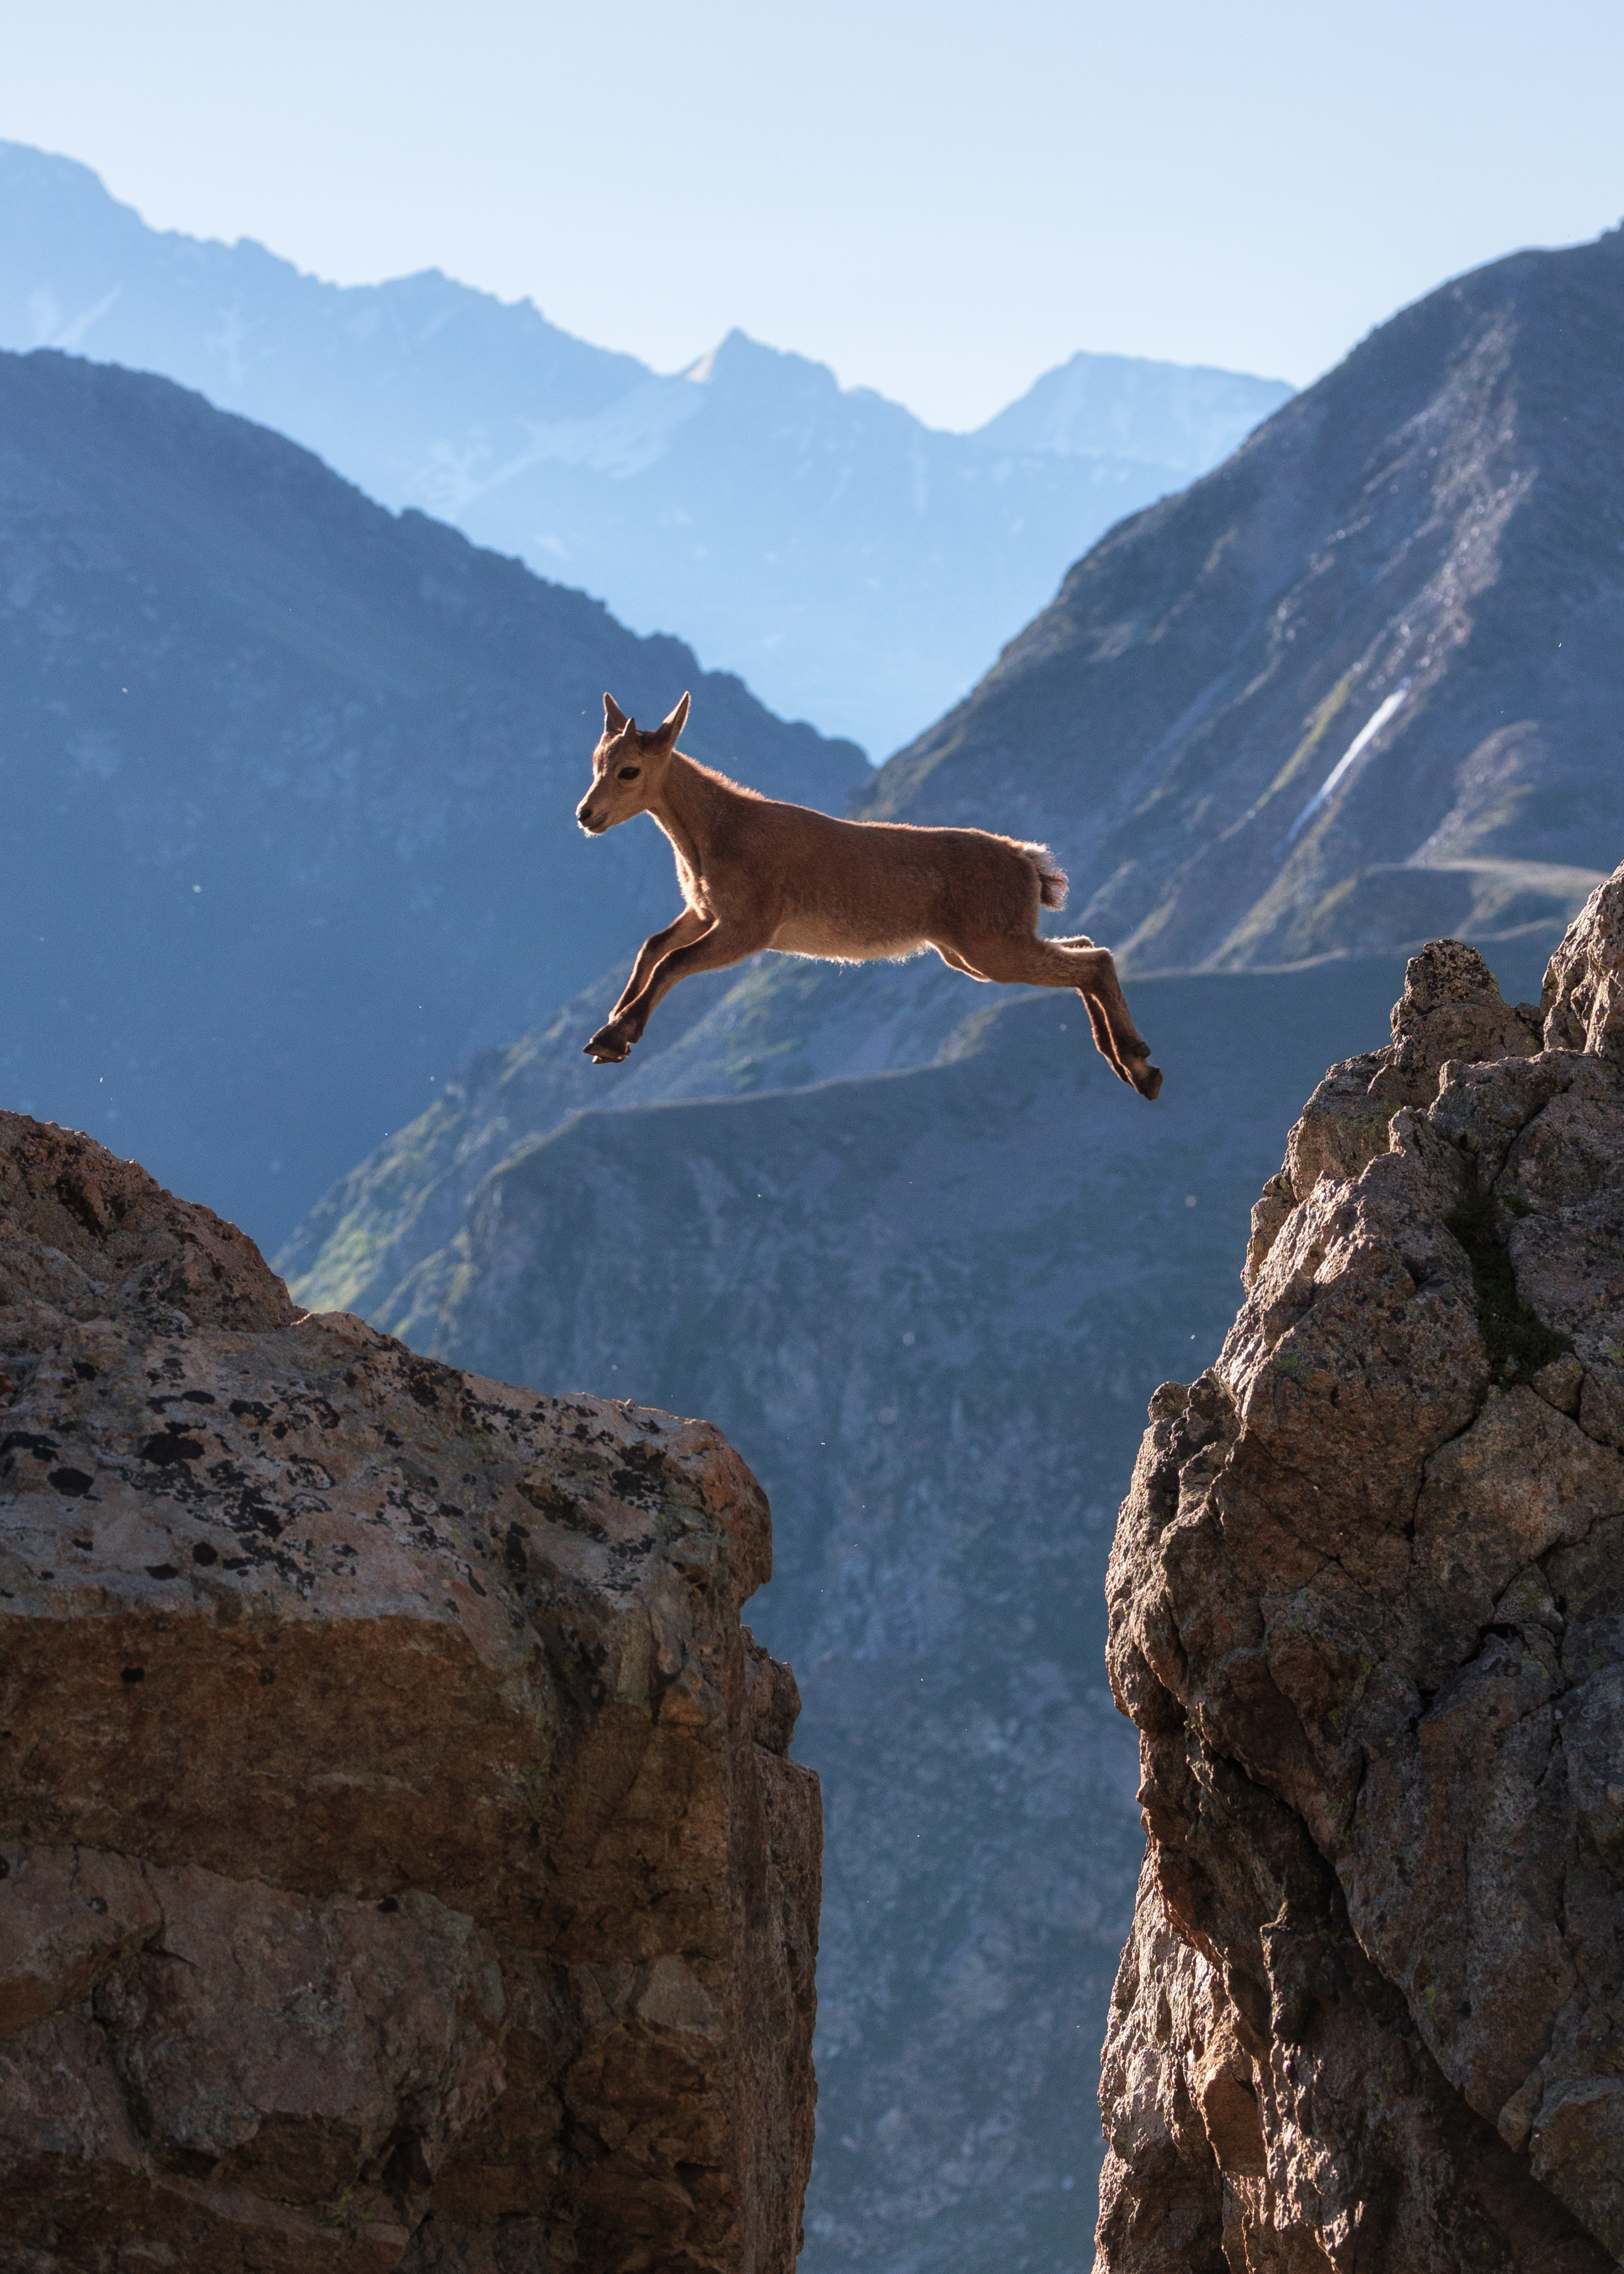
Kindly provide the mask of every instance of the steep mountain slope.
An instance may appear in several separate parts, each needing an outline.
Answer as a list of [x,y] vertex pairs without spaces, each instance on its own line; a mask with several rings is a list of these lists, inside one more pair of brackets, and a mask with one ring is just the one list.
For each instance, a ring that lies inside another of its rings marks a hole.
[[[344,1186],[291,1261],[301,1300],[354,1304],[417,1347],[559,1390],[590,1380],[718,1420],[762,1477],[774,1504],[777,1575],[751,1616],[774,1651],[793,1650],[805,1701],[799,1751],[823,1776],[830,1814],[820,1984],[820,2142],[808,2213],[808,2274],[1077,2269],[1086,2263],[1099,2150],[1091,2097],[1113,1949],[1130,1916],[1139,1834],[1127,1748],[1106,1706],[1101,1591],[1109,1528],[1151,1389],[1212,1356],[1231,1309],[1252,1192],[1274,1161],[1297,1101],[1331,1056],[1380,1036],[1400,966],[1376,959],[1293,973],[1147,980],[1134,1010],[1178,1075],[1153,1110],[1122,1088],[1095,1057],[1075,1002],[979,991],[927,964],[854,974],[785,963],[677,992],[663,1050],[599,1096],[624,1110],[582,1111],[594,1071],[576,1058],[589,1001],[514,1052],[491,1055]],[[819,1082],[902,981],[917,990],[906,1015],[870,1041],[876,1063],[941,1048],[941,1064]],[[1500,971],[1508,993],[1536,986],[1546,944],[1523,944]]]
[[0,144],[0,346],[54,345],[164,373],[304,441],[387,504],[421,508],[605,599],[621,619],[648,631],[680,629],[707,659],[741,672],[779,710],[855,736],[877,755],[894,748],[964,690],[1004,641],[1049,597],[1067,564],[1112,521],[1215,463],[1290,392],[1282,382],[1108,358],[1078,358],[975,437],[938,433],[867,389],[842,391],[824,366],[756,345],[738,333],[675,378],[570,338],[525,304],[509,307],[432,272],[365,289],[325,285],[246,241],[233,247],[151,230],[72,162]]
[[[523,1031],[671,912],[670,852],[650,824],[590,847],[573,825],[605,687],[656,717],[697,674],[691,651],[671,639],[638,640],[585,596],[552,586],[414,513],[395,519],[293,445],[159,380],[47,352],[0,358],[0,761],[7,820],[0,843],[0,950],[6,975],[0,1072],[8,1100],[139,1153],[157,1172],[274,1240],[382,1133],[412,1117],[471,1047]],[[695,687],[692,747],[765,790],[838,809],[865,769],[858,750],[772,719],[735,679],[712,675]]]
[[1383,326],[1333,373],[1280,411],[1220,470],[1116,531],[1069,573],[1061,591],[967,699],[882,771],[862,809],[924,822],[984,821],[1049,839],[1072,872],[1067,923],[1112,942],[1140,968],[1252,966],[1449,933],[1482,938],[1537,916],[1571,914],[1624,838],[1619,719],[1624,713],[1624,230],[1572,251],[1517,254],[1447,286]]

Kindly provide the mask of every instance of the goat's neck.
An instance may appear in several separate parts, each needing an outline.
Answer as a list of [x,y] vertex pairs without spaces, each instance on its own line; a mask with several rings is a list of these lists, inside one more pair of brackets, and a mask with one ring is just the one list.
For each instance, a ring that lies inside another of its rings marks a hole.
[[703,878],[706,869],[705,855],[720,804],[733,794],[726,785],[712,779],[680,753],[673,753],[667,765],[658,797],[650,801],[649,810],[671,841],[680,863],[696,880]]

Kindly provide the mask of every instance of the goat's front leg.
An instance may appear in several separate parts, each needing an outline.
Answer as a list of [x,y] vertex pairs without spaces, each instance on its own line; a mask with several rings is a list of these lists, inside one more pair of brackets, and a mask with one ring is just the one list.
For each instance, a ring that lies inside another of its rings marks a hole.
[[643,990],[656,966],[666,953],[703,935],[711,920],[686,906],[680,915],[667,927],[645,940],[639,951],[631,974],[614,1006],[610,1018],[616,1018]]
[[746,960],[769,945],[771,926],[717,922],[700,937],[673,949],[658,962],[639,995],[622,1006],[587,1047],[588,1053],[603,1063],[624,1058],[643,1033],[654,1008],[680,979],[703,971],[726,968]]
[[638,952],[631,974],[616,1003],[608,1020],[583,1047],[584,1053],[598,1063],[616,1063],[628,1056],[629,1043],[621,1046],[617,1023],[628,1005],[643,991],[654,970],[665,953],[703,935],[710,920],[688,907],[666,928],[646,939]]

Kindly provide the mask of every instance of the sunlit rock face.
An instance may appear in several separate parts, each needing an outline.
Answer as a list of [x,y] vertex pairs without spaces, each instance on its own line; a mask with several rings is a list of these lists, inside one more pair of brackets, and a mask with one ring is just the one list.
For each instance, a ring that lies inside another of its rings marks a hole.
[[798,1702],[792,1675],[753,1644],[738,1609],[770,1570],[768,1509],[750,1474],[710,1427],[587,1396],[550,1400],[425,1361],[347,1314],[301,1315],[245,1237],[86,1139],[10,1114],[0,1122],[0,2256],[35,2274],[142,2264],[451,2274],[515,2267],[787,2270],[794,2258],[812,2131],[811,2029],[819,1849],[817,1781],[786,1756]]
[[1147,1854],[1103,2064],[1108,2157],[1098,2247],[1102,2274],[1180,2268],[1600,2270],[1624,2255],[1624,1052],[1619,1043],[1624,870],[1594,894],[1552,961],[1541,1012],[1507,1010],[1471,950],[1439,942],[1412,961],[1389,1049],[1335,1068],[1312,1100],[1256,1215],[1246,1300],[1214,1369],[1157,1392],[1110,1569],[1112,1683],[1139,1731]]

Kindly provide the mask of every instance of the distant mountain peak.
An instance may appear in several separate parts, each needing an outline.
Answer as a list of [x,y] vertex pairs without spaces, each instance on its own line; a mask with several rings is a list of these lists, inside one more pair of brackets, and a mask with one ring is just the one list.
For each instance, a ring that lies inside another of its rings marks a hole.
[[1279,408],[1295,392],[1288,382],[1210,367],[1143,360],[1114,354],[1080,351],[1041,377],[1023,395],[970,438],[985,448],[1096,457],[1123,456],[1155,463],[1194,477],[1228,453],[1240,435]]
[[431,269],[353,288],[319,280],[245,237],[235,245],[149,229],[79,162],[0,142],[0,349],[56,345],[98,360],[161,373],[302,443],[383,503],[451,518],[471,538],[590,590],[638,630],[680,630],[710,664],[738,672],[778,710],[852,736],[876,755],[897,747],[963,693],[1105,528],[1222,457],[1281,396],[1268,383],[1183,373],[1174,410],[1158,367],[1109,358],[1115,394],[1079,394],[1075,360],[974,437],[938,433],[869,388],[844,388],[826,363],[756,340],[738,327],[670,376],[563,332],[527,298],[508,304]]

